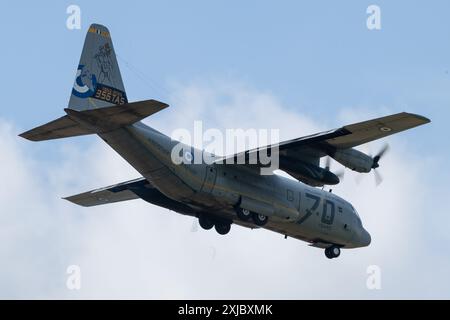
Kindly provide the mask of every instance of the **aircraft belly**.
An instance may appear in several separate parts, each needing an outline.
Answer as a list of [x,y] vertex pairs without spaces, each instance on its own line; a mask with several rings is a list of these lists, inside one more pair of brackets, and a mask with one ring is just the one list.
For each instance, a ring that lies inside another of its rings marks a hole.
[[129,129],[125,128],[121,128],[111,132],[99,135],[100,137],[141,174],[159,190],[168,197],[178,200],[188,198],[195,192],[188,186],[148,149],[144,146],[140,140],[135,137],[135,134],[131,134]]
[[[216,167],[208,174],[210,167],[198,165],[176,165],[171,162],[170,155],[170,145],[166,140],[158,141],[159,137],[157,132],[147,131],[143,128],[127,127],[100,135],[106,142],[163,194],[169,198],[192,207],[194,213],[188,213],[194,215],[201,212],[206,212],[219,218],[228,220],[245,227],[252,228],[256,227],[253,223],[239,221],[232,207],[238,203],[240,198],[245,196],[251,199],[263,199],[277,209],[277,215],[273,215],[267,224],[263,228],[284,235],[312,243],[319,240],[324,241],[334,241],[332,234],[319,229],[314,216],[302,224],[287,220],[286,216],[280,214],[280,205],[285,209],[284,201],[280,201],[285,191],[273,178],[249,175],[224,167]],[[174,210],[183,214],[187,214],[176,209]]]
[[[290,237],[304,241],[309,242],[313,242],[316,236],[313,232],[301,227],[293,222],[286,222],[276,218],[270,220],[263,228],[264,229],[281,234],[281,235]],[[213,215],[233,221],[234,224],[244,227],[252,229],[257,229],[261,228],[255,225],[250,221],[243,221],[237,218],[235,213],[231,207],[227,209],[219,210]]]

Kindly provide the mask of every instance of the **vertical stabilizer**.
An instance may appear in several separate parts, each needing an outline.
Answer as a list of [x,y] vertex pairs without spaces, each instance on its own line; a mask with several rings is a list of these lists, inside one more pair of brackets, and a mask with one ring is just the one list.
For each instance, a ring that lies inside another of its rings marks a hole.
[[128,102],[125,91],[116,57],[109,30],[104,26],[97,24],[92,24],[87,33],[77,72],[68,107],[78,111],[101,108],[114,105],[120,105]]

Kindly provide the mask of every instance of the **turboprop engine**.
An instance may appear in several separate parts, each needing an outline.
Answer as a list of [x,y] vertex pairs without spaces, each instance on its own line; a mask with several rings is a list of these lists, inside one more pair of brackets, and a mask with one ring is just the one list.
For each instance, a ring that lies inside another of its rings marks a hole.
[[350,169],[362,173],[366,173],[370,172],[373,167],[374,163],[374,159],[364,153],[352,148],[348,149],[338,150],[335,153],[330,155],[332,158],[341,164]]
[[367,173],[374,169],[373,172],[374,172],[376,185],[378,185],[382,182],[382,178],[379,172],[375,169],[379,167],[379,162],[380,160],[389,148],[390,147],[386,144],[381,149],[376,156],[372,157],[352,148],[346,149],[338,150],[329,155],[332,157],[338,162],[345,166],[355,171],[362,173]]

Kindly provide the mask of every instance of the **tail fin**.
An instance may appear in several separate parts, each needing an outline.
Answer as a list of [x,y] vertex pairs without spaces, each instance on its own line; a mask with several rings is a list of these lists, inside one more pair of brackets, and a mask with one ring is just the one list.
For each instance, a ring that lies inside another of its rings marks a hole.
[[70,99],[68,108],[65,109],[67,115],[53,121],[20,134],[23,138],[34,141],[39,141],[99,133],[106,132],[135,123],[156,112],[169,106],[164,103],[153,100],[147,100],[129,103],[126,95],[109,31],[106,27],[93,23],[88,30]]
[[79,111],[101,108],[113,105],[120,105],[128,102],[117,61],[109,31],[106,27],[98,24],[92,24],[87,33],[77,72],[68,107],[71,109]]

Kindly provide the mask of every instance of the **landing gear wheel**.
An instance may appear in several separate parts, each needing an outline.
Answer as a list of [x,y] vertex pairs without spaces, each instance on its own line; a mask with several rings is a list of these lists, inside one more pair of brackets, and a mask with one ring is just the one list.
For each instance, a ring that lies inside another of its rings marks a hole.
[[336,246],[333,246],[325,249],[325,254],[327,258],[331,259],[339,257],[340,253],[340,248]]
[[254,223],[259,226],[263,226],[268,222],[268,218],[267,216],[256,213],[252,213],[252,218]]
[[331,251],[334,258],[335,258],[339,257],[340,253],[340,248],[338,247],[332,247]]
[[243,221],[247,221],[251,218],[252,214],[250,210],[246,209],[245,209],[238,207],[236,210],[237,215],[239,219]]
[[214,227],[214,221],[208,217],[204,215],[200,215],[199,218],[199,223],[202,228],[206,230],[209,230]]
[[216,223],[214,226],[216,231],[221,235],[225,235],[226,234],[230,231],[231,227],[231,224],[227,223]]

